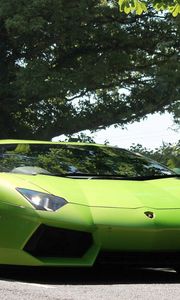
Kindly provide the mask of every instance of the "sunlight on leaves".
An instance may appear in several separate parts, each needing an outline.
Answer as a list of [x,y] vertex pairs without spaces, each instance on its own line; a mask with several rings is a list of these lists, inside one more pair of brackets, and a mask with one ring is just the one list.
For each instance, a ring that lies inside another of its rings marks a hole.
[[118,0],[120,12],[124,12],[127,14],[131,13],[135,13],[138,15],[140,15],[148,10],[148,5],[150,5],[154,7],[157,11],[168,11],[174,16],[172,17],[177,17],[180,12],[180,1],[178,0],[153,0],[149,1],[131,0]]

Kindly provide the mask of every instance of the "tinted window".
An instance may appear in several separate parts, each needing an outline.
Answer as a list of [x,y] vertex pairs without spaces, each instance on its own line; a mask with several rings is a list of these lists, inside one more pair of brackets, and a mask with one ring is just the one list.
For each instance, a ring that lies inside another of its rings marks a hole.
[[[169,175],[174,174],[167,168],[161,165],[156,162],[139,155],[133,153],[126,150],[114,147],[86,145],[48,144],[9,144],[0,146],[0,172],[21,172],[20,170],[25,167],[38,167],[40,171],[44,169],[44,173],[49,172],[53,174],[63,174],[78,173],[90,175],[127,176],[131,177],[144,176]],[[41,171],[37,172],[41,174]]]

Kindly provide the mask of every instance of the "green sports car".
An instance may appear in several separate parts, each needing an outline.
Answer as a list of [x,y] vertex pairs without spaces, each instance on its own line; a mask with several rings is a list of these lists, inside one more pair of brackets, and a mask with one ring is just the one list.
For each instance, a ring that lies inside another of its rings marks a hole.
[[180,267],[180,176],[159,163],[139,155],[120,148],[101,145],[81,143],[65,143],[19,140],[0,140],[0,264],[39,266],[92,266],[97,263],[113,263],[152,266],[163,266]]

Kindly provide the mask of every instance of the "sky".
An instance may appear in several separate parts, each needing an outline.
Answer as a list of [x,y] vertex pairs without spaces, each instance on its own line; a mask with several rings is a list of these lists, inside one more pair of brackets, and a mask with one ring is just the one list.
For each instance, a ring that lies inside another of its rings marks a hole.
[[[96,143],[103,144],[106,139],[110,145],[115,145],[124,148],[129,148],[133,144],[140,144],[145,147],[149,149],[153,149],[158,148],[164,143],[170,143],[174,144],[180,140],[180,129],[177,133],[172,129],[175,128],[173,123],[173,119],[171,115],[167,113],[161,115],[156,113],[156,114],[148,116],[148,118],[139,122],[135,122],[132,124],[127,126],[126,129],[121,129],[120,127],[116,128],[112,126],[104,130],[101,130],[97,132],[92,134],[92,136]],[[59,140],[63,141],[65,138],[64,134],[52,140]],[[82,131],[89,136],[91,136],[90,131]]]
[[107,139],[111,145],[116,145],[125,148],[129,148],[133,143],[138,144],[138,143],[149,149],[154,149],[160,147],[163,143],[170,143],[174,144],[180,140],[180,129],[177,133],[172,129],[176,127],[173,123],[173,119],[171,115],[167,113],[161,115],[159,114],[149,115],[148,118],[139,122],[135,122],[125,128],[128,128],[123,130],[120,128],[113,128],[113,126],[105,130],[100,131],[95,134],[95,141],[98,143],[103,143]]

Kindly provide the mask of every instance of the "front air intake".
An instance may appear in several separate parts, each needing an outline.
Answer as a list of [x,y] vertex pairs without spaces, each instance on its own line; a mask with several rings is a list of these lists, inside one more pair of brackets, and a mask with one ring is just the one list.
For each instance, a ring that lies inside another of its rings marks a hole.
[[23,250],[29,253],[33,256],[38,257],[43,257],[74,258],[78,258],[83,256],[93,244],[93,239],[91,234],[87,232],[59,228],[55,227],[51,227],[46,225],[40,225],[36,231],[33,234],[26,244]]

